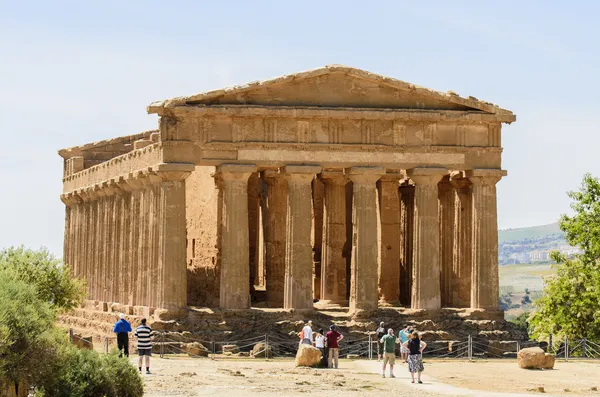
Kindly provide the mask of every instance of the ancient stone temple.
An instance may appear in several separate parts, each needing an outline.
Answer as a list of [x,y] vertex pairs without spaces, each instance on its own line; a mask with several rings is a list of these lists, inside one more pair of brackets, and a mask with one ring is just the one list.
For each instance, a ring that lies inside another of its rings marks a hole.
[[496,183],[507,173],[501,168],[501,125],[515,121],[513,113],[472,97],[434,91],[401,81],[342,66],[327,67],[237,87],[152,103],[147,112],[160,116],[158,130],[72,147],[58,152],[64,159],[64,192],[61,197],[66,206],[64,258],[76,276],[87,279],[88,299],[109,304],[167,309],[194,306],[246,309],[252,306],[310,310],[316,305],[343,305],[352,313],[374,310],[379,306],[400,306],[416,309],[463,308],[498,309],[498,295]]

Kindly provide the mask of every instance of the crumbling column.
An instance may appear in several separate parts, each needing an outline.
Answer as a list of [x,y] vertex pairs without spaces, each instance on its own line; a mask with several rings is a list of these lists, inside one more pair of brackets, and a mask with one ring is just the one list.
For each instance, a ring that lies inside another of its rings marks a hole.
[[157,244],[153,249],[157,257],[157,265],[152,273],[156,275],[156,289],[154,302],[158,308],[182,308],[187,306],[187,275],[186,252],[186,207],[185,180],[195,168],[193,164],[161,164],[156,171],[157,176],[162,179],[157,182],[156,191],[157,195],[156,218],[157,226],[155,230]]
[[270,306],[283,307],[284,299],[285,268],[286,240],[287,200],[287,182],[283,174],[276,170],[267,170],[262,173],[262,177],[267,185],[266,203],[263,207],[263,219],[265,227],[264,233],[266,270],[266,290],[267,300]]
[[400,200],[400,223],[401,227],[400,240],[400,303],[406,307],[411,307],[412,281],[413,242],[414,216],[414,185],[410,184],[410,181],[407,179],[402,181],[399,188]]
[[453,260],[454,244],[454,212],[455,214],[454,191],[447,175],[438,184],[439,216],[439,234],[440,272],[441,307],[452,307]]
[[384,303],[393,304],[399,301],[400,293],[400,218],[401,214],[400,209],[399,184],[400,174],[386,174],[378,181],[379,189],[379,200],[381,233],[380,250],[380,260],[378,272],[379,294],[379,299]]
[[313,265],[311,239],[312,217],[312,194],[311,181],[320,170],[319,166],[285,166],[286,177],[288,182],[288,195],[287,218],[285,275],[284,296],[284,309],[313,309],[313,301],[312,284],[313,280],[312,271]]
[[472,183],[472,257],[471,290],[471,308],[484,309],[498,309],[499,303],[498,248],[497,211],[496,183],[507,173],[503,170],[489,169],[476,169],[467,171],[467,176]]
[[439,230],[438,201],[438,183],[447,170],[440,168],[416,168],[408,170],[408,175],[415,184],[414,203],[413,257],[413,272],[411,305],[413,309],[439,309],[441,305],[440,295]]
[[216,176],[219,180],[223,195],[221,223],[221,260],[220,283],[220,307],[228,309],[245,309],[250,308],[249,269],[248,207],[248,194],[247,189],[249,176],[256,171],[256,167],[252,165],[242,165],[224,164],[219,167]]
[[323,171],[320,176],[324,186],[323,235],[321,266],[321,291],[320,296],[321,300],[333,303],[344,303],[346,299],[346,259],[343,255],[343,251],[346,240],[346,186],[347,180],[342,171],[335,172],[331,171]]
[[468,178],[464,178],[464,172],[454,172],[451,179],[454,195],[454,236],[453,241],[454,245],[452,271],[453,275],[451,289],[452,293],[451,298],[451,303],[452,307],[470,307],[471,287],[471,266],[472,214],[471,184]]
[[377,239],[378,213],[378,206],[376,182],[385,172],[384,168],[374,167],[352,167],[349,176],[353,183],[353,205],[352,218],[353,226],[351,268],[351,281],[349,309],[351,313],[358,313],[362,311],[376,310],[378,305],[378,296],[377,261],[379,248]]

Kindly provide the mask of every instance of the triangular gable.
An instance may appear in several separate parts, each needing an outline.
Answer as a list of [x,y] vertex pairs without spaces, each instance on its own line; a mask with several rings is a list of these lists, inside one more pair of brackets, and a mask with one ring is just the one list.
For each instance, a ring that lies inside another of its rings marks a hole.
[[170,108],[183,105],[251,105],[276,106],[310,106],[360,108],[416,109],[475,111],[491,114],[513,115],[510,111],[502,109],[490,103],[481,101],[473,97],[463,98],[453,93],[444,93],[417,86],[406,82],[349,67],[335,65],[304,72],[293,74],[270,80],[184,97],[180,97],[151,104],[148,108],[149,113],[159,112],[161,108]]

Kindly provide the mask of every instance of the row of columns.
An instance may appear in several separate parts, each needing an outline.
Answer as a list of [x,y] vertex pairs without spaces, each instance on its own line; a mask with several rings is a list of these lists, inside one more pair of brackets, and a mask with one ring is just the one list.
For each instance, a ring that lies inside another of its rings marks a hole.
[[60,196],[66,205],[65,251],[65,261],[71,268],[73,276],[86,279],[88,299],[118,303],[124,305],[169,308],[186,306],[186,257],[185,178],[190,174],[189,170],[182,171],[174,170],[138,172],[97,186]]
[[[351,312],[377,309],[379,299],[388,302],[404,301],[409,290],[411,307],[417,309],[435,309],[445,306],[483,308],[498,308],[496,197],[495,185],[504,172],[499,170],[475,170],[450,174],[444,168],[418,168],[406,170],[411,183],[398,186],[401,174],[386,174],[385,169],[376,167],[355,167],[346,171],[323,171],[317,166],[294,165],[278,170],[264,170],[262,175],[267,185],[266,203],[263,221],[269,223],[264,236],[266,269],[267,299],[272,302],[280,302],[285,309],[309,309],[313,308],[312,259],[311,231],[312,225],[312,180],[318,173],[324,185],[320,300],[339,304],[346,300],[346,260],[342,254],[346,238],[346,207],[345,186],[348,179],[353,182],[352,215],[352,247],[349,300]],[[250,307],[247,181],[251,174],[258,170],[254,165],[221,165],[215,177],[223,192],[221,247],[221,307],[241,309]],[[442,273],[453,277],[441,277]]]

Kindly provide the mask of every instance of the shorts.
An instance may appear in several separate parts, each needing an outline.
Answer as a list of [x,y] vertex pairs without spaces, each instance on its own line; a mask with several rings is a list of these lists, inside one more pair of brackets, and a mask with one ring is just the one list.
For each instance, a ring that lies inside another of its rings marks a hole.
[[395,363],[395,353],[391,353],[385,352],[383,355],[383,364],[386,365],[389,361],[389,365],[393,366]]
[[151,348],[146,348],[148,349],[138,349],[138,355],[141,356],[151,356],[152,350]]
[[384,353],[384,345],[383,343],[378,341],[377,344],[377,353],[380,354]]
[[409,349],[404,347],[401,347],[401,353],[403,354],[407,354],[409,353]]

